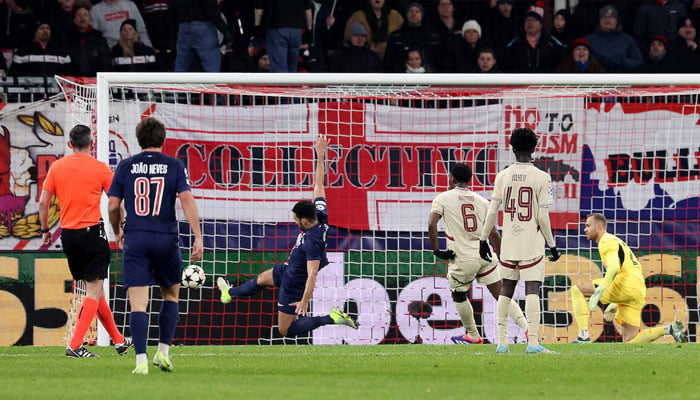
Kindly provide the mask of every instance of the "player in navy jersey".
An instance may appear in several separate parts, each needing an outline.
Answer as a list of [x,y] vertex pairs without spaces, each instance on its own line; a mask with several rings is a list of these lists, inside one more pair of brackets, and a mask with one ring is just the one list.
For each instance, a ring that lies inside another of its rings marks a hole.
[[[152,363],[164,371],[173,371],[173,365],[168,351],[177,325],[179,293],[182,270],[182,262],[178,241],[178,233],[175,209],[175,202],[178,197],[194,237],[190,257],[191,262],[199,261],[203,252],[203,247],[199,216],[189,184],[185,168],[182,162],[161,152],[166,136],[165,126],[155,118],[146,118],[136,126],[136,137],[143,152],[122,161],[118,166],[109,191],[109,216],[117,244],[123,249],[124,287],[128,290],[131,312],[129,322],[136,352],[136,367],[133,374],[149,374],[146,347],[148,335],[148,316],[146,312],[149,302],[149,289],[154,283],[160,286],[163,300],[159,315],[159,346]],[[122,204],[126,217],[122,225],[121,212]]]
[[224,303],[229,303],[233,297],[241,297],[253,295],[266,287],[278,287],[278,330],[284,336],[294,336],[303,334],[324,325],[334,324],[345,325],[357,329],[357,323],[337,307],[333,307],[328,316],[307,316],[309,304],[314,290],[318,271],[328,264],[326,253],[326,235],[328,228],[328,218],[324,187],[325,167],[325,154],[329,141],[325,136],[320,136],[315,146],[317,155],[315,175],[314,202],[306,200],[297,202],[292,209],[295,221],[301,230],[286,262],[277,264],[271,269],[266,270],[255,278],[236,287],[232,287],[221,277],[216,280],[221,294],[220,300]]

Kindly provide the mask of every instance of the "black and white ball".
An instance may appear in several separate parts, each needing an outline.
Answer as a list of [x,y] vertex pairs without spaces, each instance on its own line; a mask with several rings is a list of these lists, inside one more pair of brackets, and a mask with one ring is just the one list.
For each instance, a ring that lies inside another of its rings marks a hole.
[[194,289],[198,289],[202,287],[206,279],[205,271],[199,266],[195,265],[190,265],[183,269],[182,275],[182,279],[181,283],[185,288]]

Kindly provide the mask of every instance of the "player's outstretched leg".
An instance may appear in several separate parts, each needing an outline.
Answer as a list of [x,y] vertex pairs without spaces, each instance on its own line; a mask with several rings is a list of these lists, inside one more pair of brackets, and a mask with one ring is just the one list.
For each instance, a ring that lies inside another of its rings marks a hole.
[[334,324],[340,325],[344,325],[354,329],[358,329],[359,325],[354,319],[347,314],[342,311],[338,306],[334,306],[329,313],[329,317],[332,319]]
[[328,315],[320,316],[309,316],[299,317],[290,324],[285,333],[281,328],[283,335],[290,337],[305,334],[321,326],[334,324],[339,325],[344,325],[358,330],[358,323],[345,313],[338,307],[335,306],[330,311]]
[[687,341],[687,337],[682,321],[674,321],[674,322],[646,329],[638,333],[634,338],[629,341],[629,343],[650,343],[665,335],[671,335],[674,339],[675,342],[683,342]]
[[220,276],[217,280],[217,286],[221,293],[220,296],[220,301],[225,304],[229,303],[232,299],[231,295],[230,295],[229,291],[231,287],[225,279],[221,277]]
[[227,304],[235,297],[245,297],[253,295],[266,287],[258,284],[258,276],[236,287],[233,287],[224,279],[220,277],[217,280],[217,286],[221,292],[220,299],[222,303]]

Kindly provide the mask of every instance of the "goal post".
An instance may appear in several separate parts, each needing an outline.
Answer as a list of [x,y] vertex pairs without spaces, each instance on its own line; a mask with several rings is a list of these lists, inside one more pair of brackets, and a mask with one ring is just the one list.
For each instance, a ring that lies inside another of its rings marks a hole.
[[[59,78],[75,121],[92,126],[96,134],[96,157],[114,168],[120,160],[139,151],[133,128],[142,119],[152,115],[164,121],[168,130],[165,153],[179,158],[187,165],[203,224],[207,281],[203,289],[182,291],[181,314],[175,341],[184,344],[246,344],[311,343],[316,344],[443,343],[463,331],[445,279],[446,264],[433,258],[427,239],[427,221],[432,199],[447,188],[447,172],[453,162],[467,162],[474,171],[471,189],[489,199],[495,174],[514,160],[507,141],[516,127],[529,126],[541,137],[534,163],[552,175],[556,201],[551,211],[558,247],[566,253],[558,263],[548,263],[542,303],[542,338],[547,342],[568,342],[576,337],[569,292],[572,285],[600,276],[601,262],[594,245],[582,235],[582,222],[588,213],[603,212],[611,221],[610,231],[622,237],[638,254],[647,278],[647,305],[642,313],[645,327],[678,319],[688,325],[693,342],[697,336],[697,284],[700,159],[699,115],[700,75],[529,74],[335,74],[99,73],[96,81]],[[320,271],[312,302],[312,314],[321,315],[336,305],[360,319],[358,332],[332,326],[319,328],[305,338],[285,339],[276,334],[275,292],[268,290],[247,300],[236,300],[225,307],[219,303],[214,280],[221,275],[237,285],[286,258],[298,234],[290,210],[295,201],[310,198],[313,186],[314,140],[320,133],[330,137],[326,184],[331,228],[328,240],[330,265]],[[469,292],[483,337],[495,340],[495,301],[484,287],[477,284]],[[126,297],[120,281],[121,267],[118,252],[108,288],[118,324],[128,328]],[[603,322],[601,309],[591,315],[591,335],[602,342],[618,340],[611,325]],[[191,238],[181,212],[181,244],[186,257]],[[512,323],[508,340],[521,342],[525,335]],[[151,319],[149,340],[157,340],[157,320]],[[156,289],[151,311],[159,310]],[[522,302],[525,294],[520,286],[515,297]],[[430,312],[411,312],[428,304]],[[446,246],[442,232],[439,245]]]

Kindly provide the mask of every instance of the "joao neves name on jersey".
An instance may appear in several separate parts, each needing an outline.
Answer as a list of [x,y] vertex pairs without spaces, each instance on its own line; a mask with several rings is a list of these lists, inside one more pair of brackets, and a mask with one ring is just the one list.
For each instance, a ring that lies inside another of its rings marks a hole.
[[133,174],[148,174],[152,175],[157,174],[167,174],[168,168],[168,164],[148,164],[140,162],[133,164],[130,173]]

